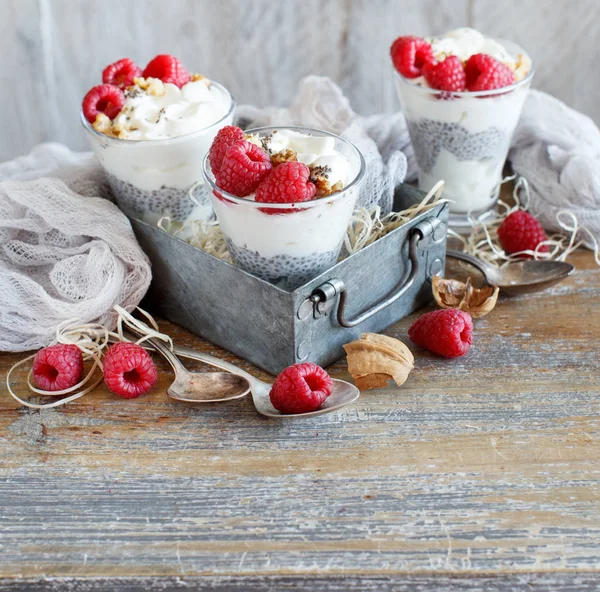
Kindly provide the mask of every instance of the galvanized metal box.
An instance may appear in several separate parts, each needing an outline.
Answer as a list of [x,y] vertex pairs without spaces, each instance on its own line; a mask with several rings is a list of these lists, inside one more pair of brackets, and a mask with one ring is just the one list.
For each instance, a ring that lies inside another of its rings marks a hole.
[[[362,332],[379,332],[431,300],[431,276],[444,270],[448,212],[446,204],[439,204],[291,292],[285,291],[223,261],[153,226],[135,219],[131,221],[140,244],[153,264],[153,279],[146,306],[171,321],[225,348],[275,375],[289,365],[303,361],[312,361],[326,367],[344,354],[342,345],[359,337]],[[402,184],[396,191],[395,210],[399,211],[424,198],[424,193]]]

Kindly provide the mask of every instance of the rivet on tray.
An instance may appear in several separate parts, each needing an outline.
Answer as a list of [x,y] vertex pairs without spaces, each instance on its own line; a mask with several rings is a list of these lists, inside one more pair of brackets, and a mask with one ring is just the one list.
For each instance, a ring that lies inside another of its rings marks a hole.
[[447,232],[447,228],[445,224],[441,222],[435,229],[433,234],[433,238],[436,243],[443,242],[446,238]]
[[314,302],[310,298],[306,298],[300,305],[298,309],[297,314],[298,319],[302,320],[306,320],[312,316],[314,312]]
[[442,273],[444,267],[443,263],[440,258],[435,258],[432,262],[429,269],[429,276],[430,278],[436,275],[438,275]]

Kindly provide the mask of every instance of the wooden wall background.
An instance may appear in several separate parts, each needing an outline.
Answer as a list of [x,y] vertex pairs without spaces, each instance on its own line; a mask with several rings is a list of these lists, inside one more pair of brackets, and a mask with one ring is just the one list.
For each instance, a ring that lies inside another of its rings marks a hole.
[[41,141],[59,141],[79,150],[87,147],[78,119],[81,98],[89,87],[98,83],[102,67],[125,55],[143,64],[157,53],[174,53],[189,67],[225,84],[242,103],[286,105],[294,95],[298,79],[312,73],[330,76],[343,87],[356,111],[365,114],[394,111],[398,106],[387,56],[388,45],[397,35],[437,33],[467,24],[491,35],[512,39],[528,49],[538,64],[534,86],[555,95],[600,122],[600,78],[597,63],[600,34],[600,0],[386,0],[0,0],[0,104],[1,130],[0,161],[22,154]]

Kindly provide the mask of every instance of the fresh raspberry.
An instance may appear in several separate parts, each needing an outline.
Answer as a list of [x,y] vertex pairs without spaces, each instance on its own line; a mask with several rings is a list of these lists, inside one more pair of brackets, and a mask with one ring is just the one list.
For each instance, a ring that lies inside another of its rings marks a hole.
[[449,56],[439,63],[428,62],[423,66],[422,71],[424,77],[432,88],[446,91],[457,92],[461,92],[465,90],[466,80],[465,70],[461,61],[457,56]]
[[133,84],[133,79],[142,76],[142,71],[130,58],[123,58],[105,68],[102,73],[102,81],[106,84],[111,84],[123,89]]
[[465,69],[466,75],[466,86],[467,90],[472,92],[496,89],[512,85],[515,81],[514,74],[508,66],[489,55],[480,53],[472,55],[466,63]]
[[83,114],[90,123],[94,123],[98,114],[103,113],[111,119],[114,119],[119,113],[124,105],[125,99],[124,92],[112,84],[102,84],[94,87],[86,94],[83,100],[82,105]]
[[[309,201],[313,199],[316,193],[316,185],[309,179],[311,170],[302,162],[288,161],[277,166],[257,188],[255,198],[257,202],[270,203],[296,203]],[[263,208],[264,213],[286,213],[291,210]]]
[[81,381],[83,372],[83,357],[80,349],[75,344],[57,344],[38,351],[34,358],[32,371],[36,386],[42,390],[51,391],[61,391],[72,387]]
[[270,399],[273,406],[283,414],[289,414],[304,413],[316,410],[327,398],[333,390],[333,381],[325,370],[313,363],[303,363],[288,367],[277,377],[270,392]]
[[127,342],[122,342],[110,346],[105,355],[103,363],[104,381],[109,390],[118,395],[125,398],[134,398],[144,394],[155,384],[158,374],[155,366],[149,354],[139,345]]
[[396,39],[393,43],[390,49],[391,58],[396,69],[406,78],[414,78],[420,76],[423,66],[429,62],[435,62],[433,51],[430,44],[422,38],[414,36],[404,36]]
[[213,141],[209,151],[209,160],[212,171],[214,175],[220,170],[223,159],[228,148],[236,142],[244,139],[244,133],[241,128],[234,126],[224,126],[217,134]]
[[160,79],[165,83],[171,83],[181,88],[190,81],[190,74],[177,58],[167,54],[158,55],[149,62],[143,72],[143,78],[151,77]]
[[447,358],[452,358],[466,355],[472,343],[472,332],[473,326],[471,317],[468,313],[455,309],[444,309],[430,312],[423,315],[411,325],[408,332],[411,339],[415,344]]
[[229,147],[226,151],[218,171],[215,175],[217,186],[227,192],[239,197],[244,197],[254,192],[260,183],[273,168],[269,157],[263,149],[252,143],[245,140],[239,140]]
[[[528,250],[542,252],[548,252],[548,245],[542,245],[538,248],[539,244],[549,239],[539,221],[526,211],[519,210],[509,215],[502,223],[498,229],[497,234],[504,251],[508,254],[518,253]],[[532,258],[532,255],[522,255],[523,258]]]

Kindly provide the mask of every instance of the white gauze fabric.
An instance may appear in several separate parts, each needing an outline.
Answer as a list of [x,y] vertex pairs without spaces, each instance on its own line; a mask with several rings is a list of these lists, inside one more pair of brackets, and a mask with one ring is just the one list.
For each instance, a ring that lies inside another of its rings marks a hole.
[[[72,318],[80,322],[99,322],[113,328],[117,317],[111,312],[116,303],[130,310],[137,305],[148,289],[151,278],[150,263],[137,243],[128,220],[113,203],[101,197],[109,195],[107,183],[101,170],[88,153],[77,154],[58,144],[46,144],[38,147],[27,156],[0,165],[0,287],[0,351],[23,351],[46,346],[53,340],[57,325]],[[38,177],[52,173],[53,178]]]
[[[512,142],[509,158],[515,172],[527,179],[530,189],[529,211],[540,220],[545,229],[561,232],[556,215],[563,210],[568,210],[576,216],[579,224],[586,226],[600,244],[600,130],[590,118],[568,107],[558,99],[538,91],[530,91]],[[593,246],[583,233],[581,238],[589,248]]]

